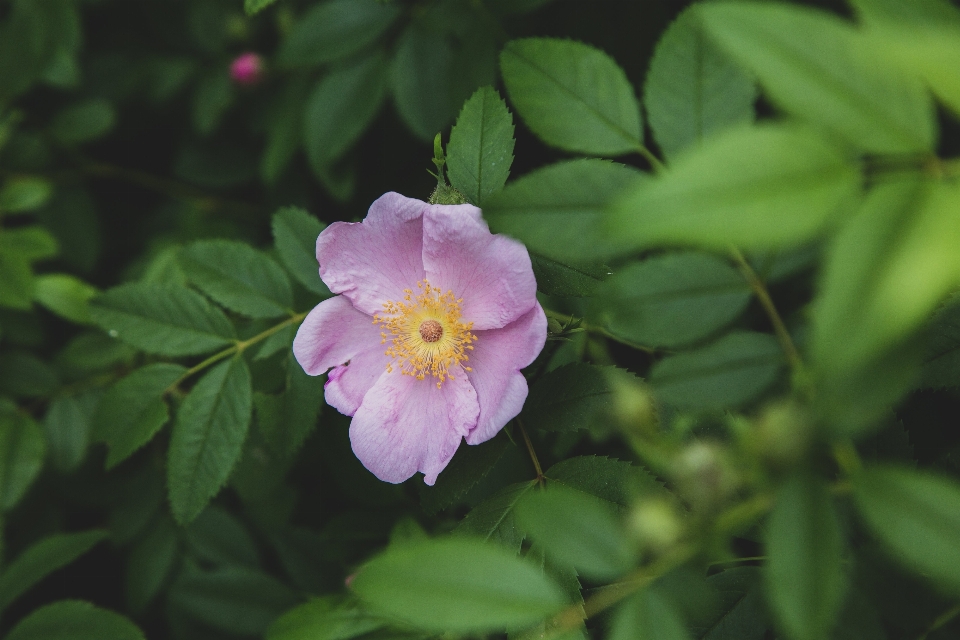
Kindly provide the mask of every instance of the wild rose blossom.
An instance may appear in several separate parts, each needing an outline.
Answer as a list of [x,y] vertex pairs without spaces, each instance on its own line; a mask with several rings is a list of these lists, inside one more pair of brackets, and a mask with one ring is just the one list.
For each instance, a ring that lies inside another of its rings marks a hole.
[[349,433],[353,451],[368,470],[384,481],[398,484],[420,471],[430,486],[449,462],[463,439],[473,446],[491,438],[520,412],[529,390],[520,370],[529,365],[545,346],[547,319],[535,296],[536,284],[527,250],[518,241],[490,233],[479,209],[471,205],[432,205],[389,192],[373,203],[362,223],[333,223],[318,236],[316,250],[321,278],[336,296],[322,302],[307,315],[293,343],[294,355],[307,374],[318,375],[330,370],[325,387],[326,402],[352,418]]

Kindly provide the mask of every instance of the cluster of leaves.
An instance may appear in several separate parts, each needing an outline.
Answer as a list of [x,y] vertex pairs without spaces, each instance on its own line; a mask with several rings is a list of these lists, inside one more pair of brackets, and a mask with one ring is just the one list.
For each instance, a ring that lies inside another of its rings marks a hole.
[[[947,61],[960,61],[960,12],[943,0],[851,0],[856,20],[787,3],[711,2],[688,7],[659,35],[641,91],[603,50],[571,39],[507,36],[499,19],[546,4],[543,0],[416,3],[330,0],[302,7],[270,0],[236,2],[196,1],[185,14],[202,53],[134,60],[86,59],[76,0],[15,1],[0,5],[0,488],[3,535],[0,602],[6,639],[99,639],[264,637],[273,640],[487,636],[683,640],[781,637],[796,640],[955,636],[960,612],[960,443],[937,432],[937,411],[955,412],[959,381],[960,163],[940,157],[952,142],[937,135],[960,115],[960,82]],[[289,352],[296,326],[329,292],[318,278],[313,242],[325,225],[300,206],[272,213],[199,190],[249,184],[253,148],[258,149],[265,204],[303,201],[302,186],[315,178],[332,197],[348,200],[368,164],[359,144],[390,91],[404,127],[425,143],[460,113],[435,155],[440,184],[481,208],[492,229],[521,239],[529,249],[551,332],[547,347],[525,372],[531,389],[523,411],[493,441],[460,450],[435,484],[380,485],[350,456],[345,417],[322,407],[322,379],[306,377]],[[79,148],[110,134],[137,90],[157,104],[173,104],[191,84],[189,139],[173,171],[191,185],[87,159]],[[176,200],[158,207],[177,227],[105,275],[99,247],[117,234],[100,230],[93,178],[122,179]],[[269,97],[252,109],[226,75],[229,52],[273,16],[279,36]],[[527,133],[566,156],[508,182],[515,153]],[[48,91],[67,92],[68,103],[50,118],[32,102]],[[257,250],[242,226],[268,221],[273,244]],[[91,588],[89,574],[106,574],[123,587]],[[134,90],[118,79],[135,70],[150,80]],[[257,133],[257,145],[230,145],[237,131]],[[54,571],[71,587],[47,598]],[[106,68],[116,75],[109,89],[94,81]],[[301,148],[312,178],[297,175]],[[507,100],[494,87],[498,65]]]

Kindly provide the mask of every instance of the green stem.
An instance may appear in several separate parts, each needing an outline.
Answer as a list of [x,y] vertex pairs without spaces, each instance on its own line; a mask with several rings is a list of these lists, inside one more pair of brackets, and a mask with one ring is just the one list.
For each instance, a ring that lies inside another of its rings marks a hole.
[[165,390],[165,394],[170,393],[177,389],[186,379],[216,363],[232,355],[241,353],[246,349],[287,327],[301,322],[306,316],[308,312],[303,312],[294,315],[282,322],[246,340],[238,341],[233,345],[207,358],[189,369],[176,380]]
[[539,460],[531,441],[525,429],[521,420],[517,417],[516,421],[519,427],[529,454],[533,463],[537,476],[537,482],[541,485],[543,484],[544,476]]
[[665,169],[664,165],[645,145],[639,144],[636,150],[639,154],[646,159],[654,173],[662,173]]
[[936,618],[935,620],[927,630],[919,636],[917,640],[927,640],[930,634],[945,626],[955,618],[960,615],[960,604],[957,604]]
[[589,324],[570,315],[565,314],[547,309],[545,309],[546,316],[554,318],[561,322],[569,322],[575,320],[580,320],[579,327],[585,331],[594,335],[598,335],[641,351],[652,354],[657,352],[656,349],[636,343],[611,333],[604,328]]

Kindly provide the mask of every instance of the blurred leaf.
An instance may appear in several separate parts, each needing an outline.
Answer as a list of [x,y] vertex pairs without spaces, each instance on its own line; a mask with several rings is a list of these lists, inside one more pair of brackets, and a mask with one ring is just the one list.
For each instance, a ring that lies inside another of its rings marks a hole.
[[874,466],[866,469],[853,478],[853,496],[858,510],[875,537],[882,541],[893,557],[905,565],[931,579],[953,594],[960,593],[960,521],[960,488],[954,479],[892,466]]
[[642,143],[642,126],[639,107],[632,87],[622,69],[608,55],[596,48],[574,41],[544,38],[528,38],[509,42],[501,53],[500,61],[503,78],[511,101],[526,125],[546,143],[568,151],[604,156],[617,155],[636,151]]
[[16,309],[27,310],[32,306],[34,282],[30,261],[25,256],[13,254],[9,251],[0,252],[0,307],[7,307]]
[[99,392],[88,392],[74,396],[64,396],[55,398],[50,404],[44,419],[43,425],[48,445],[49,454],[55,468],[59,471],[68,473],[74,471],[85,458],[90,438],[92,412],[97,407]]
[[614,614],[609,636],[610,640],[689,640],[691,637],[682,617],[673,604],[654,589],[648,588],[630,597],[618,606]]
[[367,634],[384,626],[384,622],[353,604],[335,596],[326,596],[314,599],[287,612],[272,625],[266,635],[266,640],[347,640]]
[[846,587],[846,582],[841,563],[844,543],[839,521],[830,491],[823,481],[801,472],[788,480],[778,492],[776,503],[767,523],[766,548],[768,559],[766,576],[769,599],[787,634],[798,640],[817,640],[828,637],[843,603]]
[[400,15],[401,10],[396,3],[386,3],[373,0],[331,0],[317,4],[303,15],[282,43],[278,56],[278,63],[290,67],[313,66],[347,57],[359,51],[378,39]]
[[607,234],[624,237],[623,242],[635,247],[680,244],[727,250],[731,244],[751,248],[766,248],[795,244],[816,236],[838,214],[855,203],[860,190],[861,177],[859,167],[847,153],[813,131],[790,124],[766,124],[724,131],[683,156],[653,180],[639,184],[619,198],[607,220]]
[[65,371],[65,375],[70,376],[101,371],[113,367],[130,363],[136,352],[125,344],[106,335],[98,329],[87,332],[81,333],[72,339],[59,353],[56,360],[58,366]]
[[492,10],[502,15],[522,14],[534,11],[554,0],[489,0],[489,4]]
[[203,135],[211,134],[218,126],[227,109],[231,106],[235,98],[235,94],[229,75],[224,71],[218,71],[201,79],[194,94],[192,118],[195,130]]
[[931,101],[921,85],[887,69],[859,54],[857,30],[837,17],[823,11],[780,3],[761,4],[731,1],[720,5],[705,5],[698,8],[704,27],[728,53],[758,77],[760,83],[773,102],[792,115],[822,125],[863,150],[880,153],[925,151],[933,148],[936,128]]
[[718,595],[718,605],[709,617],[702,620],[702,625],[690,623],[694,637],[704,640],[762,640],[765,636],[768,626],[766,608],[761,594],[759,577],[760,571],[757,567],[734,567],[708,577],[706,581]]
[[753,399],[775,382],[784,364],[784,356],[776,339],[768,334],[738,331],[730,333],[708,346],[692,351],[666,357],[652,367],[649,379],[661,400],[682,409],[693,410],[718,409],[740,405]]
[[424,140],[431,140],[441,130],[447,127],[454,114],[455,105],[451,102],[452,50],[448,40],[444,35],[413,21],[400,37],[392,61],[390,80],[397,110],[404,121],[414,134]]
[[753,121],[757,90],[751,78],[708,40],[693,10],[688,9],[679,16],[661,36],[651,60],[644,87],[644,104],[651,129],[658,144],[665,156],[672,160],[680,151],[697,145],[713,134],[731,126]]
[[930,338],[923,366],[921,388],[940,388],[960,385],[960,305],[955,294],[936,314],[931,322],[929,330]]
[[306,211],[296,207],[286,207],[277,211],[272,218],[272,230],[277,252],[282,262],[297,281],[311,291],[325,297],[332,295],[319,276],[319,266],[316,256],[316,240],[325,226]]
[[293,297],[288,278],[281,268],[270,258],[246,244],[240,242],[223,240],[198,241],[182,249],[179,254],[181,265],[190,281],[219,303],[236,312],[255,318],[272,318],[288,314],[293,304]]
[[109,450],[106,462],[106,469],[113,468],[151,440],[169,419],[169,411],[164,396],[166,389],[188,371],[185,367],[170,363],[155,363],[141,368],[115,383],[102,398],[93,421],[93,438],[107,443]]
[[180,550],[179,531],[170,517],[164,514],[155,520],[147,530],[145,535],[131,548],[126,564],[125,582],[127,603],[132,612],[141,613],[157,597],[174,568]]
[[602,219],[607,206],[621,193],[637,184],[649,184],[644,174],[630,167],[599,159],[582,159],[561,162],[541,168],[514,181],[501,191],[492,195],[484,204],[484,214],[495,231],[511,235],[529,245],[531,249],[563,264],[573,261],[598,260],[614,252],[620,245],[619,239],[604,232]]
[[46,446],[40,426],[28,416],[18,412],[10,411],[0,405],[0,513],[8,511],[15,507],[39,474],[43,466],[46,450]]
[[427,513],[434,514],[459,502],[467,492],[485,477],[502,457],[510,446],[510,439],[500,436],[475,446],[460,447],[449,465],[440,473],[434,486],[421,485],[419,491],[422,506]]
[[493,540],[518,554],[525,535],[517,526],[514,515],[514,508],[521,497],[537,485],[535,480],[509,485],[481,503],[469,512],[458,525],[455,532],[479,537],[485,540]]
[[95,607],[92,603],[75,600],[62,600],[39,608],[23,619],[5,636],[5,640],[145,640],[145,636],[135,624],[127,618],[112,611]]
[[[257,175],[258,162],[256,153],[253,148],[232,140],[222,141],[212,139],[187,143],[181,147],[174,164],[175,175],[184,180],[208,189],[222,189],[239,186],[254,180]],[[188,206],[193,210],[193,205],[182,205]]]
[[106,532],[101,529],[75,533],[50,535],[35,543],[17,556],[0,575],[0,610],[4,609],[41,580],[56,570],[69,564],[106,537]]
[[57,188],[55,195],[49,203],[37,212],[37,217],[46,230],[36,229],[37,233],[42,230],[45,237],[39,239],[43,246],[48,246],[53,242],[54,250],[46,249],[47,254],[52,250],[63,260],[66,265],[82,273],[90,273],[96,265],[100,253],[102,240],[101,223],[98,214],[98,206],[89,193],[81,187],[64,187]]
[[237,356],[209,370],[192,389],[180,407],[173,430],[168,456],[168,489],[172,512],[176,520],[183,525],[195,519],[227,480],[240,455],[250,422],[252,408],[250,372],[242,357]]
[[307,76],[295,78],[287,83],[278,97],[276,106],[268,125],[267,144],[260,161],[260,176],[267,185],[274,185],[280,178],[301,145],[303,126],[303,105],[306,100],[310,87]]
[[94,321],[110,335],[148,352],[171,356],[196,355],[229,345],[235,338],[234,329],[222,312],[208,303],[202,296],[187,288],[143,283],[129,283],[109,290],[92,301],[91,314]]
[[599,286],[610,273],[610,268],[601,262],[568,261],[563,263],[538,254],[532,251],[528,251],[537,283],[537,290],[547,295],[562,297],[583,297],[593,295]]
[[316,378],[307,375],[293,356],[287,358],[284,392],[278,395],[256,394],[254,398],[259,428],[270,448],[279,456],[285,458],[292,457],[300,448],[305,440],[316,428],[323,400],[323,387]]
[[190,552],[198,558],[215,566],[244,566],[255,569],[259,566],[259,554],[254,540],[242,523],[224,509],[212,506],[204,510],[185,530],[185,536]]
[[57,255],[60,247],[58,241],[44,227],[37,225],[31,225],[17,228],[0,230],[0,252],[11,254],[16,253],[24,260],[30,262],[52,257]]
[[282,583],[265,573],[241,567],[229,567],[210,572],[182,576],[171,588],[169,596],[171,604],[191,617],[217,629],[244,636],[263,635],[280,614],[298,604],[299,597]]
[[244,8],[247,15],[254,15],[272,4],[276,2],[276,0],[244,0]]
[[[363,133],[377,114],[383,99],[387,76],[386,60],[381,52],[375,51],[344,66],[337,68],[321,79],[307,101],[304,114],[304,146],[311,165],[315,173],[329,171],[329,166],[344,154]],[[343,3],[335,0],[336,5]]]
[[611,509],[597,498],[558,484],[551,484],[546,490],[527,494],[517,505],[516,517],[520,527],[547,551],[548,557],[559,564],[573,566],[581,575],[594,580],[609,580],[625,573],[636,561],[634,546],[627,539]]
[[15,396],[34,397],[41,397],[51,395],[56,391],[60,384],[56,371],[47,363],[37,357],[32,352],[18,351],[5,351],[0,359],[0,395],[7,394]]
[[580,429],[590,429],[596,422],[607,420],[612,410],[613,387],[607,376],[616,369],[576,362],[564,365],[545,374],[533,384],[520,416],[526,425],[532,428],[550,431],[570,431]]
[[101,99],[91,99],[68,107],[58,112],[53,121],[51,128],[51,134],[60,142],[66,144],[78,144],[99,138],[110,132],[115,125],[116,114],[111,102]]
[[87,324],[91,322],[89,302],[98,292],[95,287],[69,274],[45,274],[34,278],[34,298],[37,302],[56,314],[66,319],[79,324]]
[[55,27],[59,25],[58,14],[63,7],[63,3],[53,2],[38,2],[31,0],[11,1],[6,21],[0,27],[0,105],[6,104],[13,98],[29,89],[46,69],[56,54],[59,34]]
[[751,299],[751,290],[742,275],[726,261],[705,253],[684,252],[666,254],[630,264],[615,273],[599,288],[594,308],[603,325],[613,334],[637,344],[652,346],[677,347],[705,338],[730,323],[742,313]]
[[544,474],[550,484],[558,484],[599,498],[608,502],[615,509],[623,511],[638,497],[652,494],[667,495],[662,483],[647,471],[628,462],[602,456],[589,455],[569,458],[550,467]]
[[29,176],[22,176],[7,179],[0,190],[0,213],[20,213],[34,210],[44,205],[50,198],[53,192],[53,186],[47,179]]
[[480,632],[519,627],[536,622],[559,610],[566,600],[560,588],[529,563],[500,547],[465,537],[454,537],[392,547],[365,564],[356,575],[351,587],[366,602],[376,609],[426,629],[453,632]]
[[491,87],[482,87],[476,91],[461,109],[456,124],[452,129],[446,151],[447,169],[450,182],[474,205],[483,206],[488,196],[502,189],[510,173],[515,140],[512,116],[496,90]]

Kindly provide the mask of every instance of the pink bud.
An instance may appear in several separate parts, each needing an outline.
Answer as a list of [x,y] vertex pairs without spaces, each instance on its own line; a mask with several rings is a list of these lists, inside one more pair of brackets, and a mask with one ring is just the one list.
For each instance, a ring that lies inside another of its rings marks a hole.
[[354,573],[349,575],[345,578],[344,583],[347,588],[350,588],[356,576],[356,573]]
[[265,67],[263,59],[259,54],[250,52],[239,55],[230,65],[230,75],[232,80],[237,84],[243,86],[253,86],[259,83],[263,79]]

